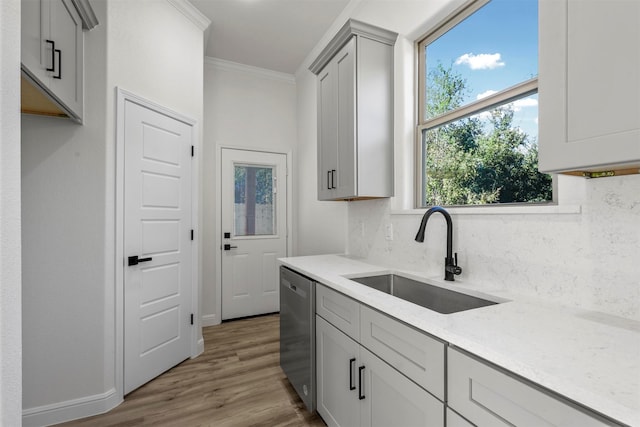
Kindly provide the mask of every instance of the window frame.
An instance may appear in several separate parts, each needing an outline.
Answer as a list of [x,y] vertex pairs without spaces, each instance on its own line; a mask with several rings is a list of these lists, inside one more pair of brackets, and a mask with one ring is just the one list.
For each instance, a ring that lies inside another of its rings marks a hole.
[[[414,205],[419,209],[428,207],[424,199],[424,185],[426,177],[422,138],[425,131],[451,123],[492,109],[516,100],[538,93],[538,76],[521,82],[505,89],[432,118],[425,119],[426,97],[426,46],[433,42],[490,2],[492,0],[470,0],[447,16],[440,25],[426,33],[416,41],[415,46],[417,88],[418,92],[416,110],[416,120],[415,147],[416,157],[415,190]],[[519,206],[535,206],[556,204],[556,176],[552,174],[552,201],[536,203],[520,202],[477,205],[446,205],[458,207],[493,207],[518,205]]]

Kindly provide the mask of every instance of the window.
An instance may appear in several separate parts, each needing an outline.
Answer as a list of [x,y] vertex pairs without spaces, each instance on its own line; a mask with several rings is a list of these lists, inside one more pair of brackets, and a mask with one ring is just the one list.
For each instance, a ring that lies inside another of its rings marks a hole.
[[419,61],[419,114],[418,131],[421,157],[417,200],[420,206],[439,205],[469,205],[507,203],[545,203],[552,200],[552,178],[537,171],[537,153],[538,23],[537,0],[477,0],[418,43]]
[[235,164],[234,169],[234,224],[235,236],[245,236],[272,235],[276,234],[274,194],[274,166],[261,166],[241,165]]

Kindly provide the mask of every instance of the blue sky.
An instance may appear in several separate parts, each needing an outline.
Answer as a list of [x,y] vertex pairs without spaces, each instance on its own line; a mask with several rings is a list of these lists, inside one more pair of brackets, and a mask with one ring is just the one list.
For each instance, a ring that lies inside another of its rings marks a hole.
[[[427,67],[435,66],[439,61],[446,67],[452,65],[454,71],[466,78],[469,93],[466,100],[470,102],[538,75],[538,49],[537,0],[491,0],[487,5],[432,43],[427,48]],[[516,101],[515,108],[514,122],[531,136],[537,138],[537,94],[524,100]]]

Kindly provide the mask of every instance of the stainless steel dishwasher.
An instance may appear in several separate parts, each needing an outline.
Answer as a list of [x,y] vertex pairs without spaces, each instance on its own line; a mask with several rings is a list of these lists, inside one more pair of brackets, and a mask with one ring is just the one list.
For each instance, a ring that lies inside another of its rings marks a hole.
[[314,411],[316,406],[315,355],[315,282],[281,265],[280,270],[280,365],[294,388],[310,412]]

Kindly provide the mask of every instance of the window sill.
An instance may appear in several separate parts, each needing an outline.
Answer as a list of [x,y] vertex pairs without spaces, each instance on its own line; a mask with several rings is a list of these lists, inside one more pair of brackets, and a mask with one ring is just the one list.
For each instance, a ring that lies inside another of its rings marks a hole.
[[[577,204],[570,204],[566,205],[536,205],[528,206],[524,205],[510,206],[479,206],[457,207],[446,208],[451,215],[550,215],[577,214],[581,214],[581,205]],[[422,216],[426,212],[426,208],[421,209],[399,210],[391,210],[391,215],[417,215]]]

